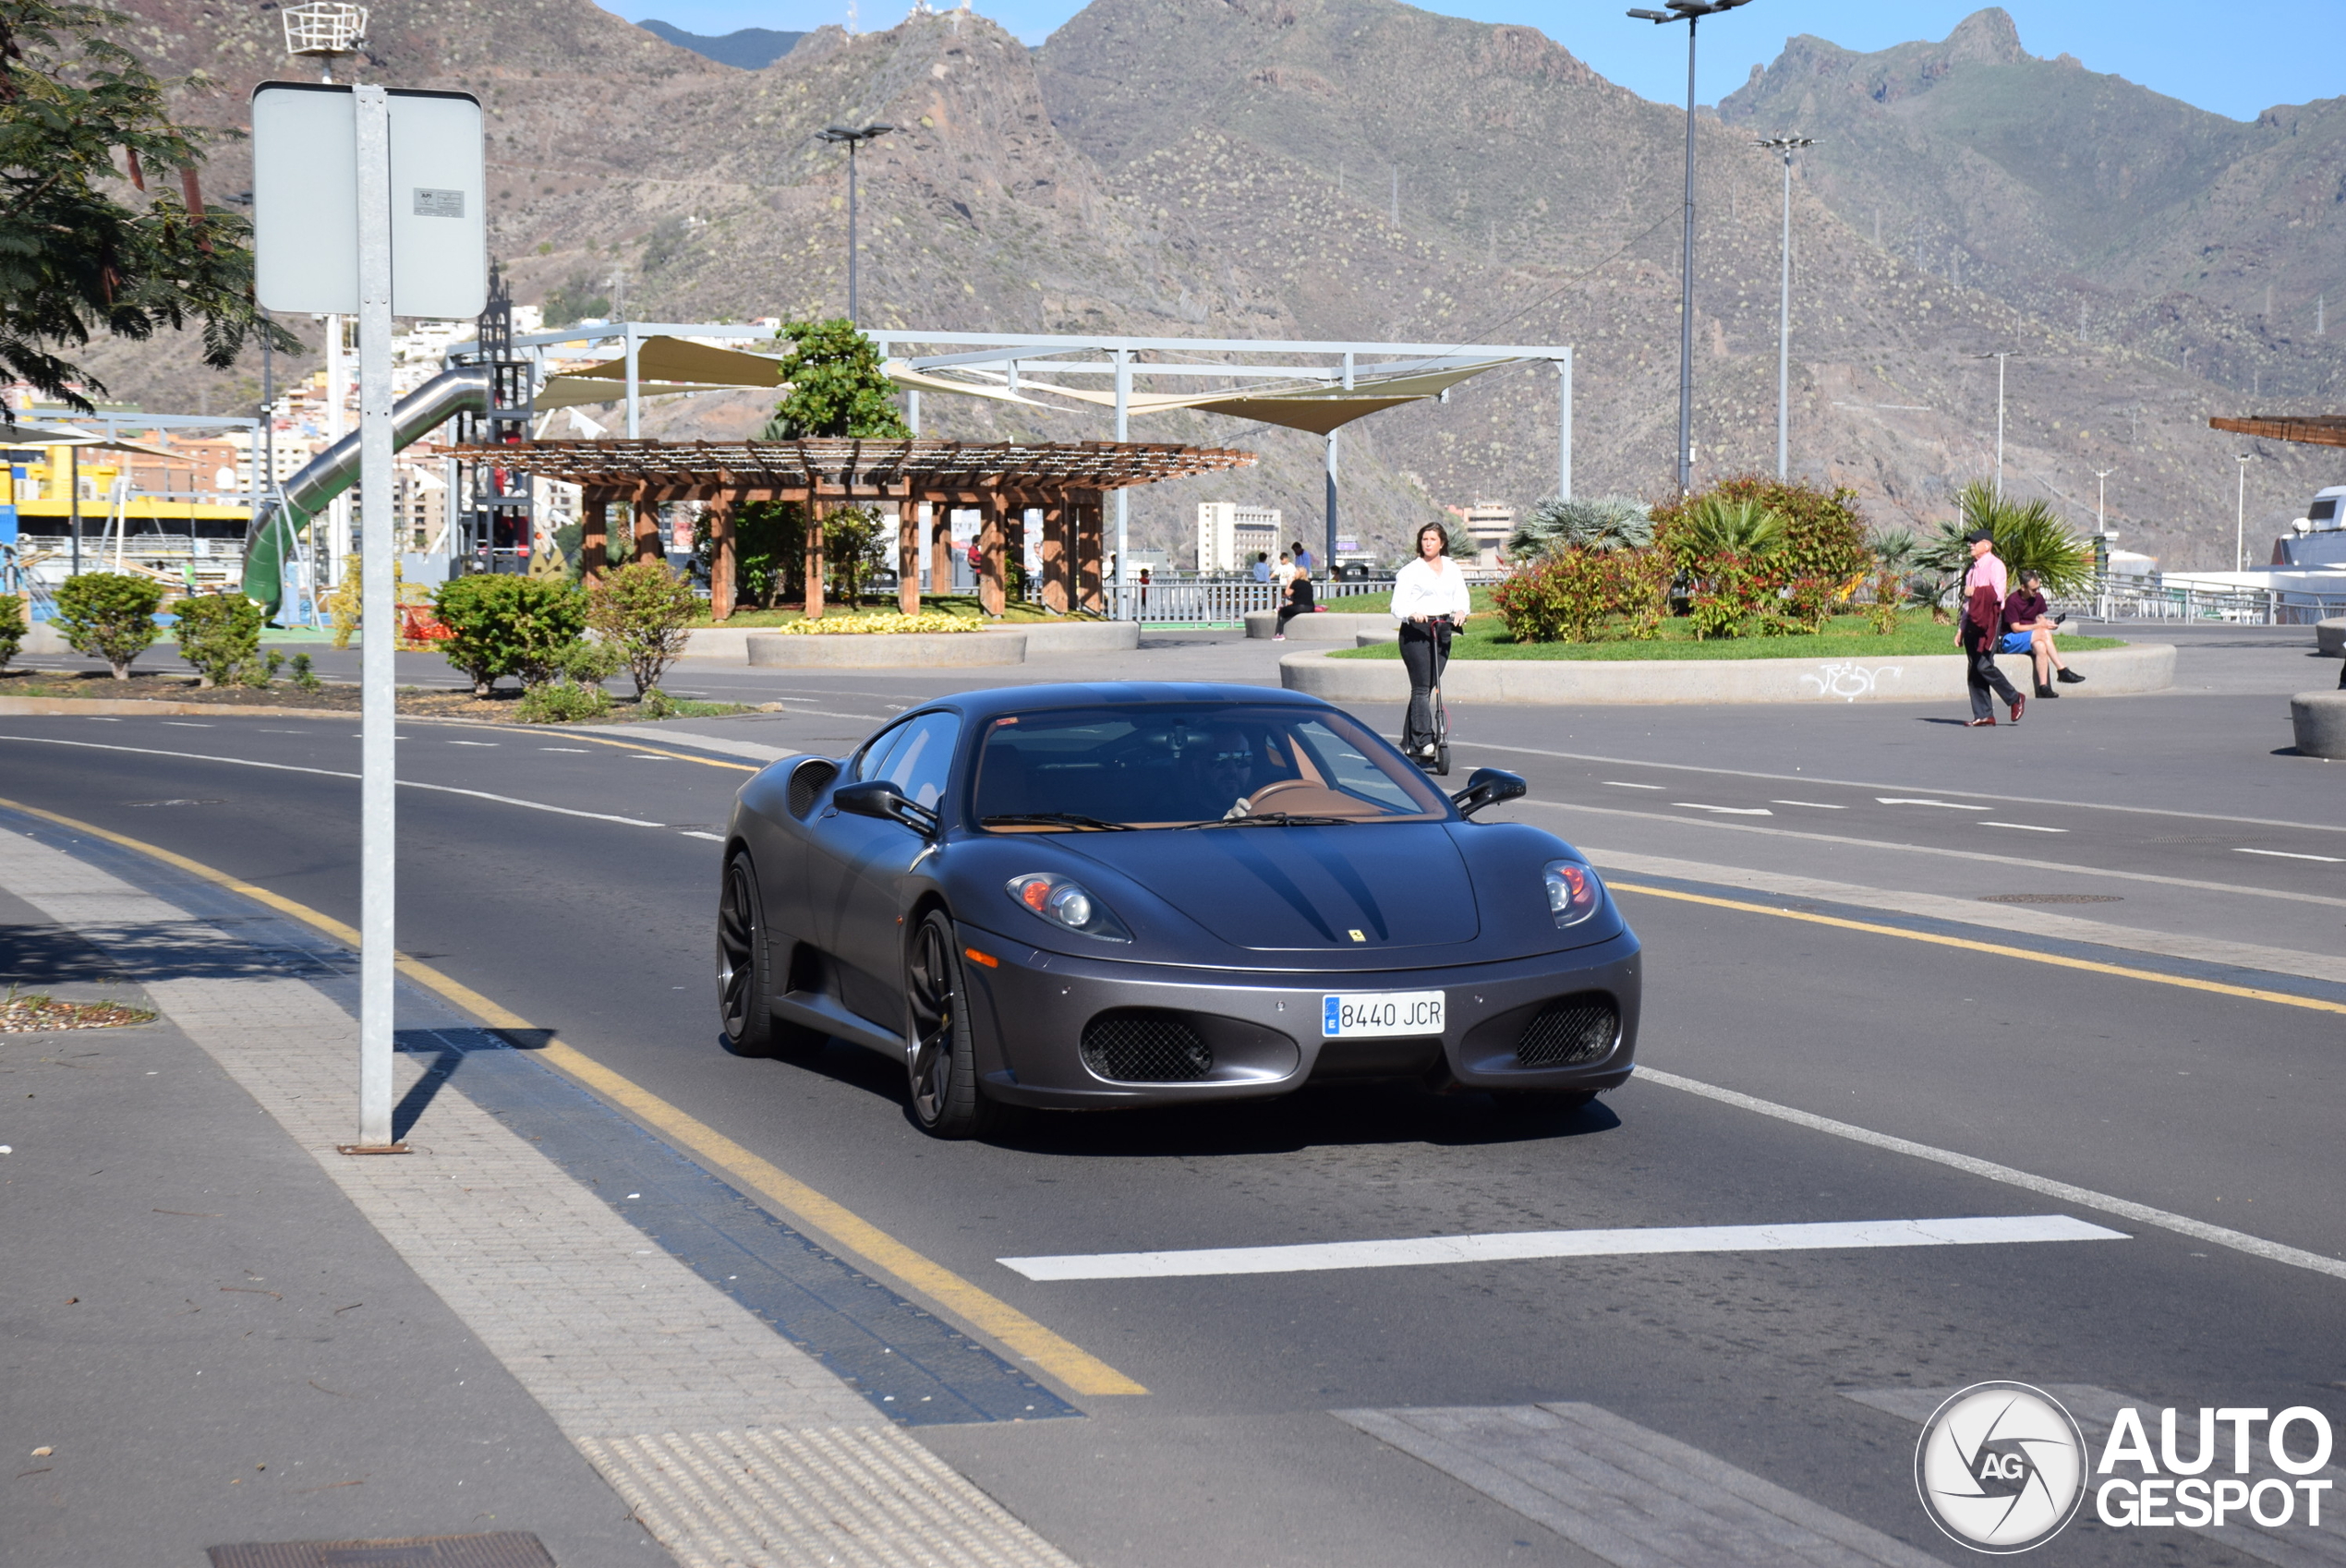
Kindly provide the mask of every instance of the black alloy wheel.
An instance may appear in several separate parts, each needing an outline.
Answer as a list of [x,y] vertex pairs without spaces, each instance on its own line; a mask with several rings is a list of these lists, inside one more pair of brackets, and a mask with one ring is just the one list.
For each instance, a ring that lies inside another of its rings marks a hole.
[[905,990],[908,1012],[908,1067],[911,1114],[921,1129],[939,1139],[963,1139],[980,1135],[995,1123],[998,1108],[981,1092],[973,1062],[973,1033],[964,1002],[963,976],[953,923],[941,911],[931,911],[919,924],[907,951]]
[[720,1030],[729,1049],[738,1055],[761,1056],[770,1052],[771,1021],[766,999],[770,995],[764,971],[767,966],[761,904],[753,864],[745,853],[729,860],[722,879],[717,925],[717,976]]
[[802,1056],[821,1049],[827,1039],[820,1031],[772,1019],[768,998],[773,995],[771,962],[775,936],[766,928],[756,867],[744,851],[729,860],[722,881],[717,927],[717,982],[720,1028],[728,1050],[740,1056]]

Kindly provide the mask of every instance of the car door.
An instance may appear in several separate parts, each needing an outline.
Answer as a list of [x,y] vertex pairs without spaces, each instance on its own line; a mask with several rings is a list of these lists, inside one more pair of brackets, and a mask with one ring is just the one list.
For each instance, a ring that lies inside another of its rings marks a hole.
[[[840,1001],[860,1016],[891,1031],[901,1027],[901,880],[928,843],[920,834],[898,822],[841,814],[825,820],[819,840],[829,862],[828,889],[815,888],[826,902],[816,918],[828,921],[825,946],[837,965]],[[857,782],[884,778],[896,784],[909,801],[936,809],[944,795],[961,724],[958,716],[949,712],[914,715],[883,736],[858,759]]]

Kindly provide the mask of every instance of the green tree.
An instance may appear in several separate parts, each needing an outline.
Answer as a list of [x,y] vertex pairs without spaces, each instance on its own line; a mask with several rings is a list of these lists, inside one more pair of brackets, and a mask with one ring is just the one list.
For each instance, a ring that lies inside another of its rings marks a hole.
[[893,552],[894,536],[877,509],[865,506],[852,506],[835,509],[824,518],[825,560],[841,601],[852,608],[859,601],[866,577],[874,566],[881,563]]
[[199,671],[201,687],[224,686],[237,678],[240,669],[259,657],[260,635],[265,619],[260,606],[239,592],[186,597],[175,607],[180,657]]
[[0,670],[4,670],[17,653],[28,630],[25,613],[25,600],[22,595],[0,594]]
[[115,680],[127,680],[135,658],[155,641],[159,633],[153,617],[161,604],[162,589],[149,578],[126,573],[91,573],[68,579],[55,591],[56,624],[75,652],[107,660]]
[[845,319],[784,323],[776,337],[792,345],[781,367],[782,380],[790,385],[762,433],[763,440],[787,440],[809,437],[906,438],[912,433],[892,400],[893,387],[881,370],[882,360],[874,344]]
[[434,615],[453,634],[441,647],[447,660],[472,678],[475,696],[487,696],[495,681],[505,675],[518,675],[526,687],[550,681],[587,622],[585,591],[567,583],[505,573],[458,576],[438,586],[433,595]]
[[[103,34],[129,30],[132,18],[83,0],[0,0],[0,365],[41,393],[87,412],[92,407],[83,390],[104,391],[100,380],[67,356],[102,332],[138,341],[200,320],[205,364],[225,369],[248,341],[266,336],[284,351],[298,352],[299,340],[261,318],[253,298],[249,223],[236,214],[205,210],[197,181],[210,143],[223,134],[174,122],[166,92],[201,81],[162,81]],[[178,175],[179,192],[146,189],[149,175]]]
[[688,581],[675,574],[664,561],[644,561],[615,568],[590,596],[586,621],[598,635],[623,656],[639,698],[657,689],[659,679],[670,663],[681,657],[688,642],[688,627],[699,611],[699,602]]

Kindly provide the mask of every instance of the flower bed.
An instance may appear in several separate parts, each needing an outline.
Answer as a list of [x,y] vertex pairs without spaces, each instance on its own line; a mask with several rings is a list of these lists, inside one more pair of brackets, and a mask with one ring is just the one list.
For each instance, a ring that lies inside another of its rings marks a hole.
[[866,614],[797,621],[770,628],[764,634],[791,635],[815,635],[942,633],[974,632],[983,629],[983,623],[968,618],[934,611],[909,616],[899,613]]

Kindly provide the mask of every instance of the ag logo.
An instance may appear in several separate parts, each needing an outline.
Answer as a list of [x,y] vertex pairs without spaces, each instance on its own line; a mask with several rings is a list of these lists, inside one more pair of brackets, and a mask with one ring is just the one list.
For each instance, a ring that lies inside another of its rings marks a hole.
[[2072,1520],[2084,1499],[2086,1464],[2082,1433],[2065,1409],[2049,1395],[2024,1383],[1997,1381],[1976,1384],[1951,1396],[1926,1422],[1916,1456],[1916,1485],[1932,1521],[1953,1540],[1976,1550],[2001,1555],[2028,1550],[2053,1538]]

